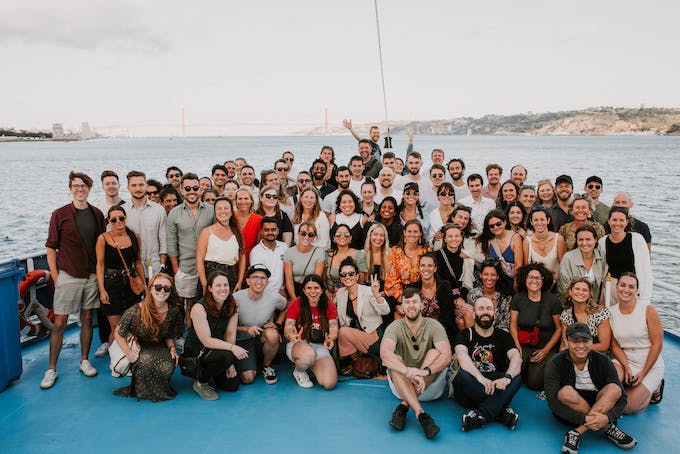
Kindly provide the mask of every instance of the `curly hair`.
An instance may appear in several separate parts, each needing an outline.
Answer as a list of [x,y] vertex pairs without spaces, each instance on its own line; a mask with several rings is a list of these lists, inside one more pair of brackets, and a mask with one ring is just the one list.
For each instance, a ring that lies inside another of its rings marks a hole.
[[[575,285],[579,283],[583,283],[587,285],[590,293],[592,290],[592,284],[587,278],[583,277],[575,277],[570,283],[565,293],[563,301],[563,309],[571,309],[574,305],[573,300],[569,294],[572,289]],[[603,309],[603,307],[599,305],[593,300],[592,296],[589,296],[588,300],[586,303],[586,314],[592,314],[597,313]]]
[[538,262],[539,263],[530,263],[520,268],[516,272],[516,277],[518,289],[518,293],[527,292],[526,282],[529,272],[534,271],[538,271],[542,277],[542,286],[541,288],[542,292],[547,292],[552,288],[554,281],[553,273],[542,263]]

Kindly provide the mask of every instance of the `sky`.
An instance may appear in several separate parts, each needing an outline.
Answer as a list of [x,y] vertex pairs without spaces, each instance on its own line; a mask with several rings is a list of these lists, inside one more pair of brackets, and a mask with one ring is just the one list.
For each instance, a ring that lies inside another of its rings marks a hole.
[[[139,136],[182,135],[182,111],[188,135],[270,135],[287,134],[323,126],[325,108],[331,128],[349,117],[357,124],[384,120],[374,0],[313,1],[309,0],[270,1],[80,0],[41,1],[0,0],[0,32],[2,99],[0,106],[0,127],[51,129],[52,123],[62,123],[66,129],[78,129],[85,120],[99,132]],[[389,120],[428,120],[494,114],[558,111],[598,106],[647,107],[680,107],[679,73],[680,3],[670,0],[485,1],[379,0],[378,4]]]

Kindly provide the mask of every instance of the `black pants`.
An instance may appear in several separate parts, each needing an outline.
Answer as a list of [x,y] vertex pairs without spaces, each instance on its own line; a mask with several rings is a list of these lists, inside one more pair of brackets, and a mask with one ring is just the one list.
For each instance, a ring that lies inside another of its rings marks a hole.
[[216,387],[222,390],[229,391],[236,391],[240,383],[238,375],[231,378],[226,378],[226,372],[229,367],[235,363],[235,357],[231,351],[221,350],[216,350],[205,348],[202,356],[200,360],[201,372],[199,381],[202,383],[208,383],[212,378]]

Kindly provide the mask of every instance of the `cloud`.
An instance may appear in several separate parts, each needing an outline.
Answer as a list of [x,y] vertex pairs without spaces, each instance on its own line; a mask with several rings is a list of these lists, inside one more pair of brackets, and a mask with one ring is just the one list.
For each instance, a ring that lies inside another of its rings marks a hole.
[[169,50],[171,42],[144,21],[151,23],[154,7],[158,2],[154,0],[124,1],[109,2],[98,0],[67,0],[58,2],[38,2],[34,1],[10,2],[3,6],[3,12],[0,16],[0,42],[19,41],[86,50],[105,49],[127,53],[152,53]]

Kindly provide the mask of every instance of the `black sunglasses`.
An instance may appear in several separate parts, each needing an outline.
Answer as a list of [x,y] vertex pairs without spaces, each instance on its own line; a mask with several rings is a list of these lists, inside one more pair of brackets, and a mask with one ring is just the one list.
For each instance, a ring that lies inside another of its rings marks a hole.
[[276,199],[278,196],[275,194],[264,194],[263,196],[267,199]]
[[146,194],[149,195],[155,195],[159,193],[159,191],[157,190],[155,191],[147,191]]
[[200,186],[196,185],[194,186],[185,186],[182,188],[186,191],[184,192],[191,192],[193,189],[193,192],[197,192],[200,190]]
[[411,340],[414,344],[413,343],[413,348],[416,352],[417,351],[419,350],[419,345],[414,342],[417,342],[417,338],[415,336],[411,336]]
[[306,237],[313,238],[316,236],[316,233],[309,231],[311,232],[301,232],[298,234],[302,237]]
[[110,219],[109,221],[111,224],[115,224],[118,222],[124,222],[126,218],[125,216],[120,216],[116,218],[116,217]]
[[170,293],[171,291],[171,287],[169,286],[164,286],[160,284],[156,284],[152,287],[158,292],[162,291],[166,293]]
[[591,190],[595,189],[599,190],[603,186],[594,184],[590,184],[586,186],[588,187],[587,188]]
[[274,170],[278,171],[288,171],[288,168],[284,167],[279,167]]
[[339,275],[341,278],[348,277],[354,277],[356,274],[356,272],[352,271],[351,272],[339,273]]
[[492,223],[488,224],[488,226],[491,230],[493,228],[500,227],[503,223],[505,221],[499,221],[495,223]]

